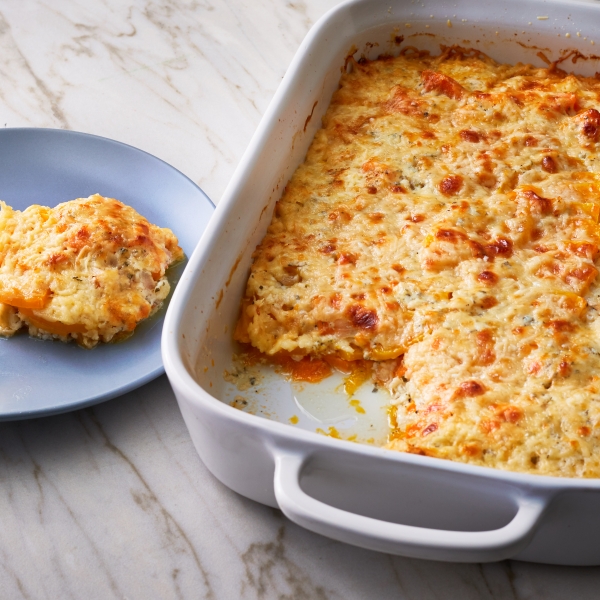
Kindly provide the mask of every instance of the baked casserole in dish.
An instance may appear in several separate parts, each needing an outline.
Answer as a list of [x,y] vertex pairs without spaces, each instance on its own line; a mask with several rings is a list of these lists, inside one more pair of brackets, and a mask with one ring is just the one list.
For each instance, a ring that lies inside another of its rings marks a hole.
[[[303,44],[178,287],[167,316],[163,340],[165,366],[198,452],[212,472],[235,491],[280,508],[292,519],[314,531],[366,547],[420,557],[450,560],[496,560],[509,557],[568,564],[600,563],[592,532],[600,532],[600,518],[594,515],[599,498],[600,357],[597,268],[600,202],[596,161],[600,129],[600,83],[593,76],[596,61],[581,51],[600,15],[597,5],[532,2],[525,7],[514,2],[452,5],[354,1],[343,4],[321,20]],[[232,402],[223,376],[234,353],[260,351],[259,361],[287,364],[302,382],[323,379],[333,371],[369,373],[375,386],[387,388],[391,402],[387,450],[317,435],[285,408],[290,388],[284,379],[246,386],[256,405],[249,415],[242,395]],[[566,26],[572,29],[569,48],[563,43]],[[528,33],[513,39],[528,23]]]
[[498,64],[479,51],[453,46],[436,56],[409,47],[397,57],[386,55],[372,61],[351,58],[305,161],[295,173],[278,203],[266,236],[256,250],[237,332],[238,341],[252,344],[267,356],[289,355],[305,364],[312,379],[327,376],[329,365],[350,373],[366,360],[375,380],[388,387],[393,400],[389,448],[501,468],[554,475],[596,477],[600,475],[600,292],[594,260],[599,252],[600,176],[596,150],[600,135],[600,81],[561,72],[556,63],[546,68]]

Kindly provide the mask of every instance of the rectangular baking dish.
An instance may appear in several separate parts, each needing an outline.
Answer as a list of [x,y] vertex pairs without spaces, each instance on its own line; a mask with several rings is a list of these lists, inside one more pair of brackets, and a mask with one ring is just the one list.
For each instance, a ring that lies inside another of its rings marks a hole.
[[473,4],[470,0],[352,0],[336,7],[319,21],[304,40],[218,206],[175,291],[165,320],[162,343],[164,364],[195,447],[210,471],[230,489],[259,502],[280,508],[291,520],[322,535],[371,549],[426,559],[483,562],[510,558],[559,564],[600,565],[600,480],[574,480],[513,473],[396,452],[319,435],[309,426],[286,424],[289,390],[281,379],[265,386],[259,402],[272,419],[238,410],[229,405],[231,398],[223,374],[235,350],[232,335],[254,248],[263,237],[282,189],[304,156],[337,85],[348,54],[373,58],[382,53],[396,54],[408,44],[437,53],[441,44],[475,47],[501,62],[529,62],[540,65],[564,57],[567,51],[579,51],[561,64],[562,68],[590,76],[600,69],[593,50],[600,41],[600,6],[594,2],[483,0]]

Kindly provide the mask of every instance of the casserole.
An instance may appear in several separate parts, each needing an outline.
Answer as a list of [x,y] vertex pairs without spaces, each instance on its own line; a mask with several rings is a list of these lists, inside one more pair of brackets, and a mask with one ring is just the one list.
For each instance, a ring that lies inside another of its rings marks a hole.
[[[364,409],[352,390],[365,378],[390,394],[388,448],[479,465],[544,475],[600,478],[600,404],[599,287],[594,259],[600,247],[600,196],[595,165],[600,119],[600,81],[549,68],[496,63],[479,52],[451,45],[436,57],[407,47],[398,55],[372,60],[350,60],[305,160],[286,185],[264,239],[256,249],[234,337],[242,346],[242,366],[234,365],[231,375],[243,394],[236,403],[245,411],[253,410],[255,394],[246,391],[262,380],[253,360],[274,361],[294,382],[324,380],[333,369],[348,374],[345,390],[351,407]],[[260,359],[242,344],[248,344],[262,353]]]
[[92,348],[99,342],[123,340],[130,336],[138,323],[158,310],[171,289],[164,272],[170,265],[184,257],[173,233],[150,223],[132,208],[114,199],[95,195],[62,203],[53,209],[35,204],[24,211],[17,211],[0,201],[0,224],[2,228],[0,283],[0,306],[12,311],[18,322],[15,328],[0,332],[10,336],[21,326],[27,327],[31,336],[46,339],[74,340],[83,347]]
[[[597,71],[596,60],[578,60],[592,47],[594,24],[600,21],[598,7],[591,2],[569,3],[531,2],[524,8],[515,2],[435,4],[348,1],[327,14],[305,39],[182,278],[169,310],[163,333],[164,364],[196,448],[209,469],[225,484],[247,497],[279,508],[296,523],[330,537],[373,549],[429,559],[465,561],[487,561],[511,558],[561,564],[600,564],[600,548],[594,543],[600,526],[595,507],[600,499],[600,481],[561,479],[496,471],[336,440],[236,410],[216,398],[229,402],[223,374],[233,354],[232,333],[253,251],[270,222],[273,207],[289,177],[302,160],[331,98],[350,48],[371,58],[385,52],[394,53],[402,43],[437,52],[440,44],[459,43],[477,48],[500,62],[535,62],[560,59],[562,50],[579,50],[570,57],[569,69],[588,75]],[[257,410],[286,421],[290,393],[285,382],[276,381],[257,405]]]

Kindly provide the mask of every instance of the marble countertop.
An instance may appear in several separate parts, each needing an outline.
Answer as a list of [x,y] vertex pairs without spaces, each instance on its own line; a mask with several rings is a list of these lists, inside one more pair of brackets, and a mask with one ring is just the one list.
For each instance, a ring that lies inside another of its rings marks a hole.
[[[447,564],[400,558],[351,547],[311,533],[289,522],[280,512],[239,497],[214,479],[197,457],[165,376],[136,391],[94,407],[54,417],[0,424],[0,598],[168,599],[172,598],[329,600],[398,599],[596,599],[600,588],[600,568],[566,568],[509,561],[495,564]],[[217,202],[307,29],[337,0],[76,0],[13,2],[0,2],[0,127],[28,126],[66,128],[110,137],[143,149],[172,164],[196,182]]]

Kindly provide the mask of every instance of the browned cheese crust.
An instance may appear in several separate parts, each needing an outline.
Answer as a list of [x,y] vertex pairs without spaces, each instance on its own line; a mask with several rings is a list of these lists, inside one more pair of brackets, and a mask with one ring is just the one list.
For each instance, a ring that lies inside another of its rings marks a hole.
[[480,53],[451,47],[435,58],[410,49],[398,57],[353,63],[351,72],[344,74],[305,160],[293,176],[277,206],[267,234],[255,253],[236,337],[267,354],[328,355],[377,361],[376,378],[392,393],[390,448],[511,470],[565,476],[600,477],[600,294],[596,263],[599,245],[600,189],[598,151],[600,136],[600,82],[550,69],[498,64]]

